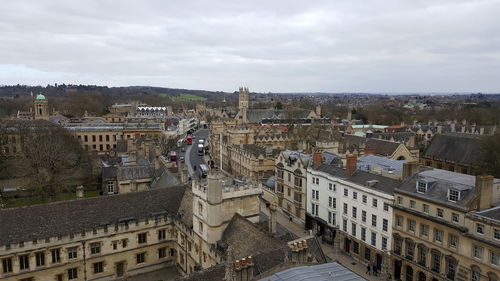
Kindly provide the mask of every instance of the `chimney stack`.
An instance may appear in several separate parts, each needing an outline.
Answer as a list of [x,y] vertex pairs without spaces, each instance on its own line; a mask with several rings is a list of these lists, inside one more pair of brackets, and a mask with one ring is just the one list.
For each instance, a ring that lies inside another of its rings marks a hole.
[[416,161],[408,161],[404,163],[403,164],[403,168],[402,179],[405,179],[419,172],[420,171],[420,167],[418,162]]
[[322,163],[322,153],[320,152],[314,152],[313,155],[313,168],[315,168],[319,167]]
[[490,208],[492,206],[493,196],[492,191],[493,193],[493,176],[489,175],[486,176],[482,175],[477,175],[475,181],[475,191],[477,195],[479,201],[478,202],[478,211],[479,211]]
[[277,217],[276,210],[277,209],[276,204],[272,203],[271,203],[270,208],[269,228],[269,230],[271,234],[275,234],[277,229],[277,220],[276,215]]
[[346,157],[346,172],[347,176],[350,176],[356,171],[357,167],[357,157],[354,155],[349,155],[347,156]]

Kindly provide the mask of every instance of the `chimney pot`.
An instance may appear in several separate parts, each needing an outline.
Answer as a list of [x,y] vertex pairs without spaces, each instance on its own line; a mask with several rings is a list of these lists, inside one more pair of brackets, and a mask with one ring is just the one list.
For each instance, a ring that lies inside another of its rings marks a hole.
[[241,266],[244,267],[246,267],[246,258],[242,258],[241,262]]
[[302,247],[306,249],[307,247],[307,242],[308,241],[304,240],[302,242]]
[[235,265],[235,269],[238,270],[240,270],[241,267],[240,262],[239,260],[236,260],[234,264]]
[[248,256],[247,259],[247,265],[250,265],[248,266],[253,265],[252,260],[252,256]]

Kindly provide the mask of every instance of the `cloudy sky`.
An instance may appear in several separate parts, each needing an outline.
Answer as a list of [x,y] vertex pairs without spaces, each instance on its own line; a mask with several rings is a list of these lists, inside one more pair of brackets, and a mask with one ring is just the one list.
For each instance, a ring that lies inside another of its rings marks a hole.
[[0,0],[0,84],[17,84],[42,85],[57,83],[93,84],[114,86],[149,85],[182,88],[233,91],[240,86],[248,86],[252,91],[273,92],[325,91],[330,92],[500,92],[500,0],[469,1],[453,0],[362,0],[297,1],[293,0],[170,1],[50,0]]

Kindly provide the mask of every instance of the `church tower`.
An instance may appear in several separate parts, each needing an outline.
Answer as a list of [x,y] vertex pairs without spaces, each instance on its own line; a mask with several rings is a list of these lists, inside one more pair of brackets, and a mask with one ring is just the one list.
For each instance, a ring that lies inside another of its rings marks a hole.
[[48,120],[49,118],[49,112],[48,101],[44,95],[40,93],[36,97],[34,101],[34,109],[35,113],[34,117],[36,120],[41,119]]
[[240,119],[241,117],[243,123],[247,123],[248,122],[247,115],[247,111],[249,107],[249,91],[247,87],[240,87],[239,90],[239,103]]

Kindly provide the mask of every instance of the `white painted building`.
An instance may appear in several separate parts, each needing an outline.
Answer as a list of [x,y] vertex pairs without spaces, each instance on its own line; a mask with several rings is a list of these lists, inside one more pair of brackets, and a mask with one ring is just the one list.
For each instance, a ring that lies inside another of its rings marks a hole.
[[344,169],[324,164],[314,169],[309,169],[307,177],[307,209],[306,226],[312,228],[314,232],[321,234],[326,242],[331,242],[335,236],[341,249],[355,258],[366,263],[372,263],[382,268],[383,256],[390,251],[392,232],[392,214],[393,190],[399,185],[399,181],[364,171],[353,171],[349,173]]

